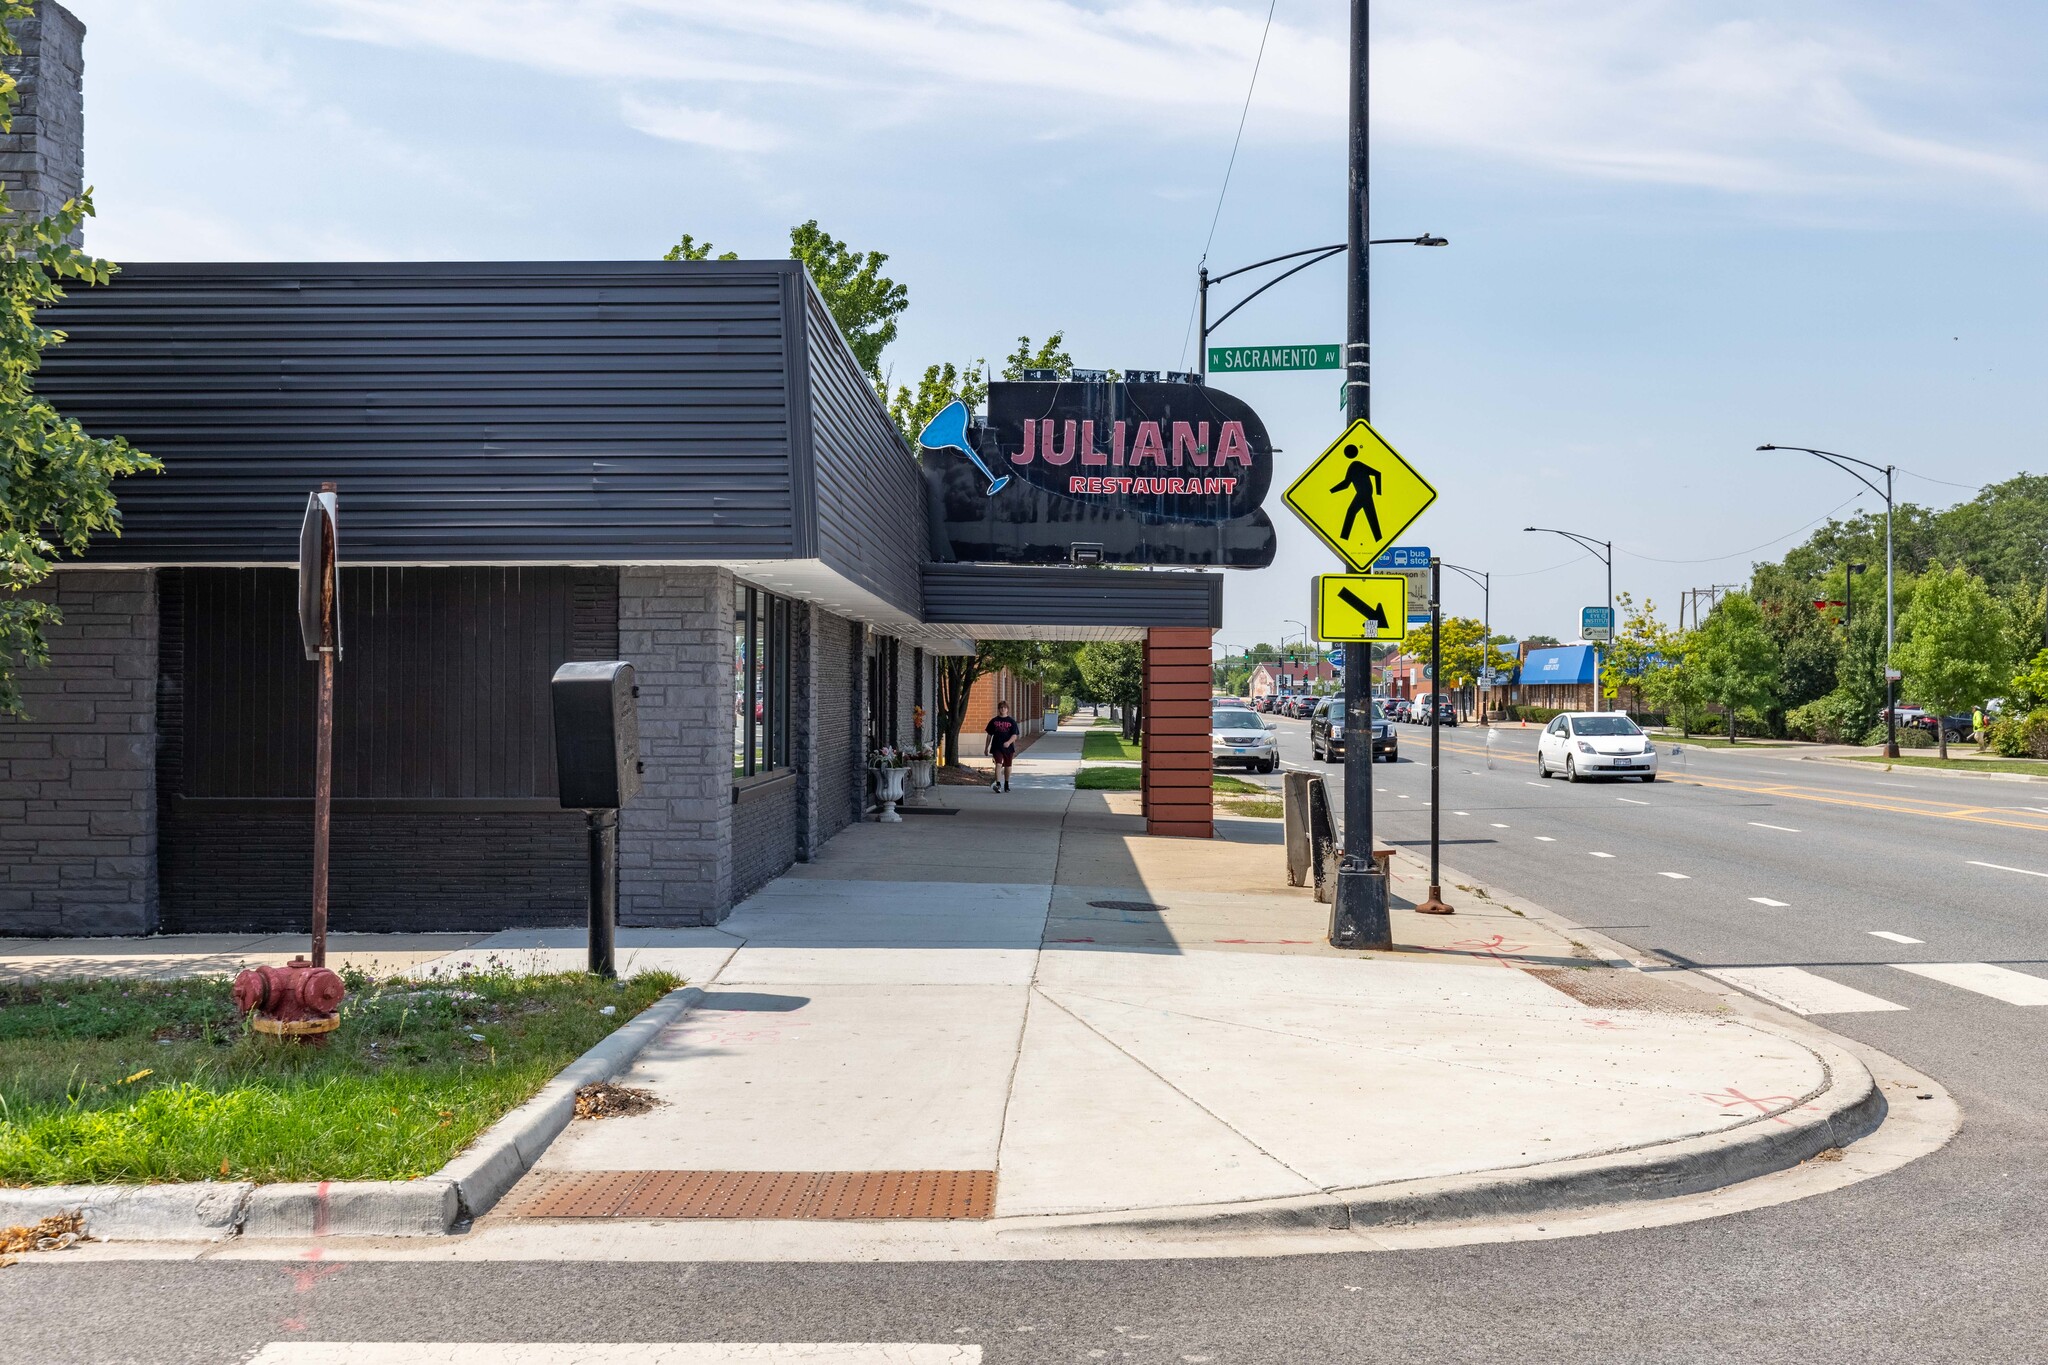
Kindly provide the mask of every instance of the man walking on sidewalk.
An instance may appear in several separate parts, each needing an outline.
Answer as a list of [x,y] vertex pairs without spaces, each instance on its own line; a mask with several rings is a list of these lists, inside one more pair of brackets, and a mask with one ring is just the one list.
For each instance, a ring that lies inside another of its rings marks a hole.
[[995,779],[992,783],[992,791],[1009,791],[1011,766],[1015,755],[1020,731],[1017,722],[1010,716],[1008,702],[998,702],[996,712],[985,728],[986,740],[985,751],[993,760],[995,768]]

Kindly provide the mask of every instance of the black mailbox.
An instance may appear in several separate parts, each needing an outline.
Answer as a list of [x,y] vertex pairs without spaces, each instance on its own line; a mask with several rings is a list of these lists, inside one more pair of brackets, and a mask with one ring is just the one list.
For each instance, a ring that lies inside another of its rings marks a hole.
[[631,664],[619,661],[566,663],[558,668],[550,682],[560,803],[565,808],[616,809],[628,803],[640,790],[635,674]]

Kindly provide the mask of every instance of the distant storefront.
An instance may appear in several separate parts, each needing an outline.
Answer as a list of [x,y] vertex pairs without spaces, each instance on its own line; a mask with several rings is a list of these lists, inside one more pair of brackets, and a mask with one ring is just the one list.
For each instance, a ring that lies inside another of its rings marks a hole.
[[1516,682],[1508,690],[1510,704],[1562,710],[1590,710],[1596,707],[1596,649],[1589,645],[1530,648],[1521,663]]

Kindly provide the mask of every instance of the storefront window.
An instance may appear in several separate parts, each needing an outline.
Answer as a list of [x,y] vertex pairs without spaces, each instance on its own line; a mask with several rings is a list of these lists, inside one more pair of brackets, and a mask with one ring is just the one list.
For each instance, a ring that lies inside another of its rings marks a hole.
[[736,778],[763,774],[788,766],[789,602],[754,588],[738,584],[735,589],[733,774]]

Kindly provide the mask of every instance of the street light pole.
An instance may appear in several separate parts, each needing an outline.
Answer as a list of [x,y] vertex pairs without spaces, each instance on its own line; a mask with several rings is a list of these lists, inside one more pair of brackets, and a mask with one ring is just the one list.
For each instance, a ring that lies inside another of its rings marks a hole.
[[[1443,561],[1441,568],[1454,570],[1482,587],[1483,600],[1481,666],[1481,680],[1492,672],[1494,660],[1490,626],[1490,571],[1478,571]],[[1484,681],[1478,683],[1480,721],[1481,725],[1487,725],[1484,697]]]
[[[1597,549],[1606,567],[1608,619],[1608,642],[1610,648],[1615,635],[1612,547],[1612,541],[1600,541],[1574,532],[1530,526],[1524,528],[1525,532],[1552,533],[1566,537],[1592,553]],[[1596,643],[1595,648],[1595,710],[1600,709],[1604,691],[1601,679],[1601,663],[1604,653]]]
[[[1885,500],[1886,610],[1886,657],[1884,667],[1886,691],[1886,757],[1896,758],[1900,756],[1896,728],[1896,684],[1892,662],[1895,649],[1895,615],[1893,529],[1895,465],[1878,466],[1860,458],[1808,447],[1781,446],[1767,443],[1756,448],[1760,451],[1794,450],[1821,458],[1859,480]],[[1851,465],[1882,473],[1886,481],[1882,489]]]

